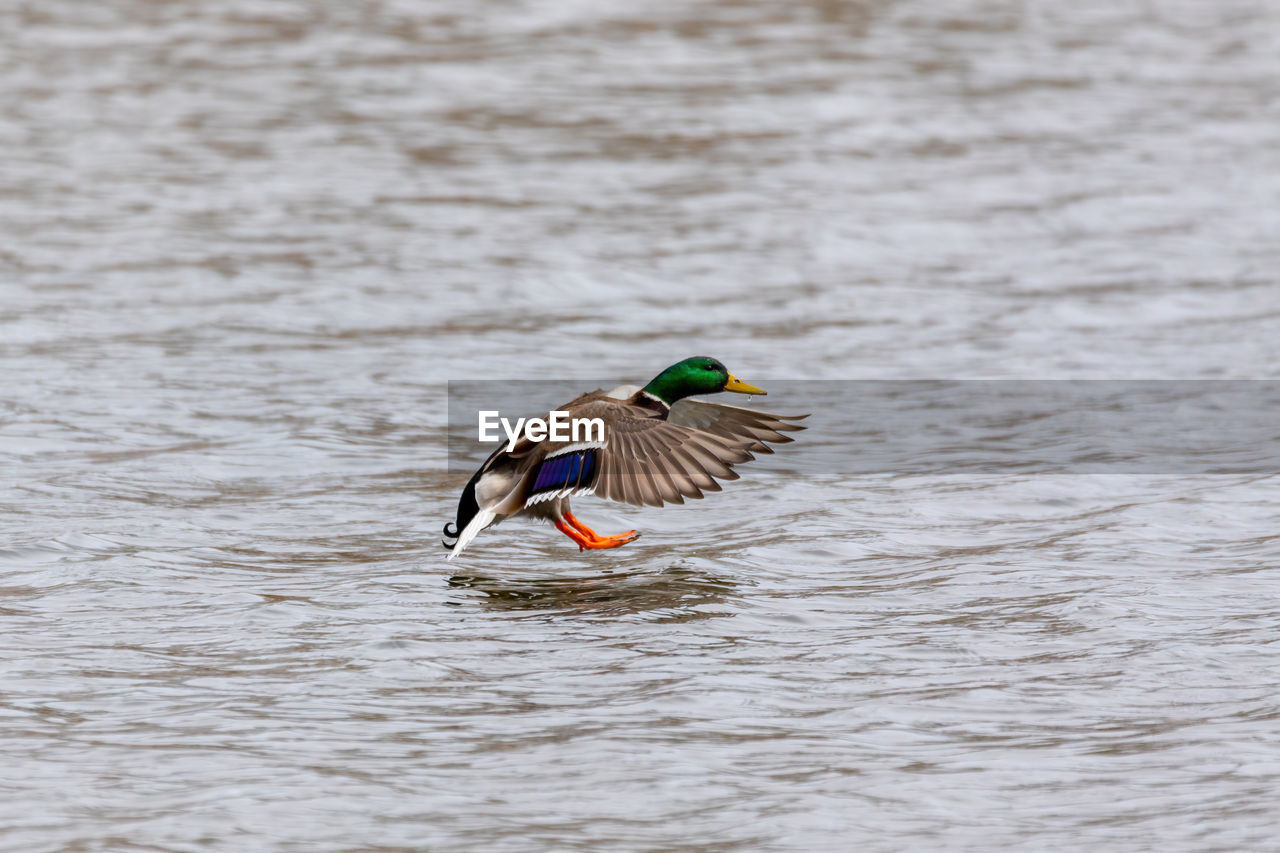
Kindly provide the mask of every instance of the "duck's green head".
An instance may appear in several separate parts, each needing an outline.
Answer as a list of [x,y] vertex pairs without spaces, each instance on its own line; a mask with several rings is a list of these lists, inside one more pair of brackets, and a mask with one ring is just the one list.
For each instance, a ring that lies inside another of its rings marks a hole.
[[692,357],[679,362],[665,369],[646,385],[643,390],[670,405],[679,400],[692,395],[716,393],[726,391],[759,395],[766,394],[764,390],[741,381],[728,372],[724,365],[716,359],[708,357]]

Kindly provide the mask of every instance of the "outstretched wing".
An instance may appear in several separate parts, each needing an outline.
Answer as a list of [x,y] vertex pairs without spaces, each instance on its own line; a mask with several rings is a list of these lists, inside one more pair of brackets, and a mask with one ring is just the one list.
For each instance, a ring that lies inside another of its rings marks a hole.
[[781,416],[755,410],[689,399],[684,399],[673,405],[667,422],[689,427],[696,430],[709,433],[734,443],[747,442],[750,452],[771,453],[775,452],[765,442],[787,443],[795,440],[783,433],[804,430],[804,426],[787,422],[802,420],[809,415]]
[[611,500],[636,505],[660,506],[666,503],[683,503],[685,498],[701,498],[705,492],[722,490],[717,480],[733,480],[740,477],[731,466],[754,459],[744,442],[732,443],[716,436],[662,420],[646,418],[615,422],[606,431],[606,446],[600,451],[600,470],[594,484],[594,494]]
[[802,429],[775,416],[749,410],[700,403],[691,408],[698,426],[661,418],[659,412],[627,401],[593,396],[575,401],[570,407],[575,418],[600,418],[604,425],[604,442],[555,447],[531,475],[529,502],[576,494],[591,494],[627,504],[657,506],[702,497],[704,492],[721,490],[719,481],[739,478],[732,466],[751,460],[755,450],[770,452],[764,441],[791,441],[781,432]]

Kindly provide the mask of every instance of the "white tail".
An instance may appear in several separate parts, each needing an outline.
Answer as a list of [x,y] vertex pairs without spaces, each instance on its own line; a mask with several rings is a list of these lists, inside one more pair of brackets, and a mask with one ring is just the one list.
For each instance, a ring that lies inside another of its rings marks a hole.
[[460,533],[456,542],[446,560],[451,560],[463,551],[466,546],[486,527],[496,518],[495,513],[487,510],[480,510]]

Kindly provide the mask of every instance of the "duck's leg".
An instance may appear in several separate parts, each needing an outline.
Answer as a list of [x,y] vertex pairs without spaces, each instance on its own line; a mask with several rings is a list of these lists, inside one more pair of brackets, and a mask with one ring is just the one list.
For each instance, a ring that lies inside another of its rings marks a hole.
[[639,537],[638,533],[634,530],[615,536],[601,536],[578,520],[569,512],[565,511],[560,519],[555,520],[555,526],[563,533],[576,542],[581,550],[615,548],[633,541]]
[[607,547],[614,547],[634,540],[640,536],[634,529],[615,536],[601,536],[578,519],[570,512],[564,511],[564,517],[572,527],[587,537],[598,541],[616,543]]

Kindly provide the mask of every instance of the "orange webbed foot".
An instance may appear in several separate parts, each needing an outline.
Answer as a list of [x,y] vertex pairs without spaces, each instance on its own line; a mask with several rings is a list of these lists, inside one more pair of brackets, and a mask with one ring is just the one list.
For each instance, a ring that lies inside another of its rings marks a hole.
[[588,549],[606,549],[619,547],[637,539],[640,535],[637,531],[633,530],[614,536],[601,536],[574,517],[571,513],[565,512],[563,520],[556,520],[555,525],[559,530],[577,543],[580,551]]

